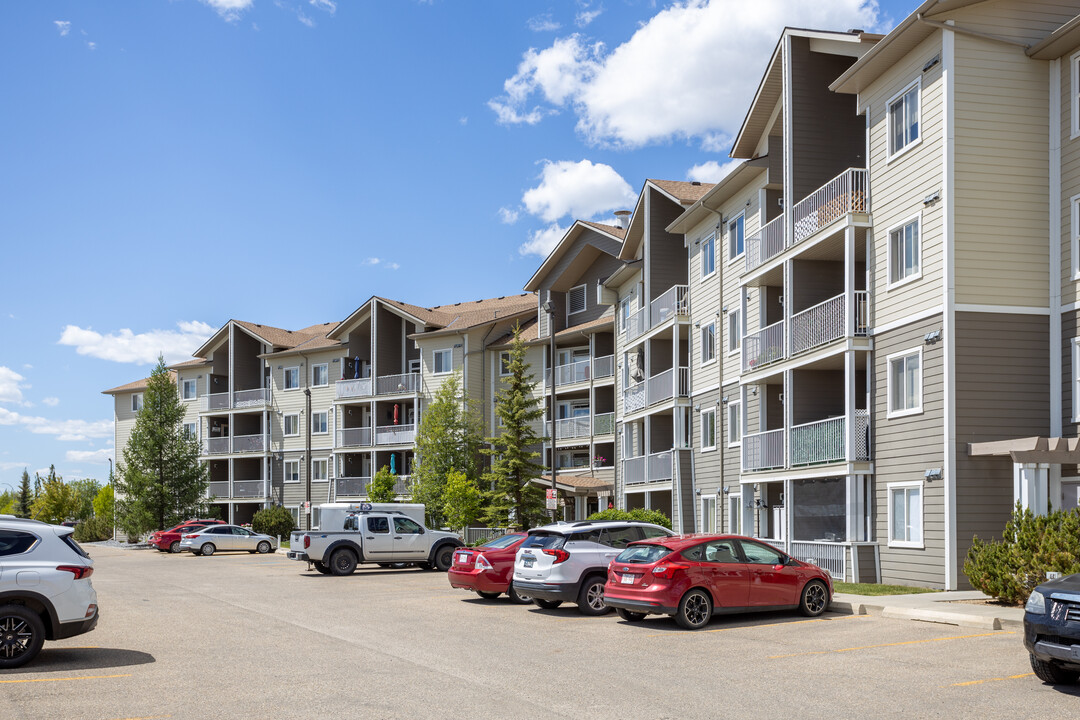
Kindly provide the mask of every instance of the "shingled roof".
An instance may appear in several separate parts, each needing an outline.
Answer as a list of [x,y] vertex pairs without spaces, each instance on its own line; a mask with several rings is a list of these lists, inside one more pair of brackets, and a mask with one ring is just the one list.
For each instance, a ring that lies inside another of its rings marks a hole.
[[690,204],[698,200],[715,185],[711,183],[661,180],[651,179],[648,181],[679,200],[682,204]]
[[[143,378],[143,379],[131,382],[102,392],[104,394],[113,395],[144,390],[148,387],[149,378]],[[175,371],[170,369],[167,371],[175,384],[177,375]]]

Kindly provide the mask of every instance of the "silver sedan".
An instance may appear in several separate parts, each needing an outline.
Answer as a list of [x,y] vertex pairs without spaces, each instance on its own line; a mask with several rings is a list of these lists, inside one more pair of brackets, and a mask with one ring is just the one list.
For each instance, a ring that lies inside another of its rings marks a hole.
[[234,525],[212,525],[182,536],[179,550],[191,552],[195,555],[204,555],[208,556],[220,551],[246,551],[252,553],[269,553],[277,548],[277,540],[272,536],[256,533],[246,528]]

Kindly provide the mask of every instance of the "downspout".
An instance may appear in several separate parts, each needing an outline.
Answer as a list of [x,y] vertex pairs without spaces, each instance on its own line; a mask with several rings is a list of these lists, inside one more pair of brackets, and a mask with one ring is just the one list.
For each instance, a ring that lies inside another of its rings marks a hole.
[[[717,353],[718,397],[721,398],[720,408],[723,415],[718,423],[714,421],[716,428],[716,438],[719,454],[720,486],[716,501],[719,506],[720,525],[715,530],[722,533],[724,512],[723,503],[724,495],[723,491],[726,485],[725,468],[725,449],[726,443],[723,436],[723,430],[727,417],[727,406],[722,402],[723,394],[723,338],[725,334],[723,327],[717,329],[714,341]],[[717,223],[715,227],[716,237],[714,241],[714,255],[719,244],[723,222],[723,216],[719,211],[706,205],[703,201],[702,208],[717,215]],[[691,450],[694,478],[694,485],[696,491],[696,464],[693,459],[695,453]],[[723,271],[721,277],[720,301],[723,308]],[[702,518],[702,532],[705,525],[704,518]]]

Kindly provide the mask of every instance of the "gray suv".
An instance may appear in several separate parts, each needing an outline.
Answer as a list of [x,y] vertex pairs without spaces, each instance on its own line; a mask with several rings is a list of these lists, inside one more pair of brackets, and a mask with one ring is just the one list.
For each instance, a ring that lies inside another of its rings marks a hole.
[[660,526],[642,522],[626,521],[586,522],[562,523],[532,529],[516,554],[512,584],[517,593],[531,597],[540,608],[553,609],[565,602],[575,602],[580,612],[587,615],[600,615],[612,610],[603,603],[608,564],[632,541],[675,535],[672,531]]

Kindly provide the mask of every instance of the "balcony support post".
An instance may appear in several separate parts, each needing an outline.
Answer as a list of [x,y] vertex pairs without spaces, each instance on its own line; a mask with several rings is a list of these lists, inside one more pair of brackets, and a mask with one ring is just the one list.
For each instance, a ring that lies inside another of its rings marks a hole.
[[[792,334],[790,330],[792,321],[793,291],[794,273],[792,259],[786,259],[783,265],[783,284],[781,297],[783,322],[782,330],[783,334],[782,345],[784,352],[783,357],[790,358],[793,353]],[[759,322],[760,327],[765,328],[767,323]]]
[[857,428],[856,417],[856,372],[855,351],[850,349],[844,352],[845,365],[844,384],[845,417],[844,432],[844,458],[849,463],[854,462],[856,458],[857,445],[855,436]]
[[844,337],[851,338],[855,336],[857,310],[855,300],[855,227],[849,226],[845,230],[844,281],[845,285],[844,302],[845,315],[844,320]]
[[[782,467],[786,468],[791,466],[792,453],[791,440],[792,434],[791,429],[794,424],[794,395],[793,370],[784,370],[783,377],[783,394],[782,398],[783,412],[783,431],[784,435],[782,444],[784,449],[784,455]],[[767,385],[764,394],[766,395],[758,402],[767,403]]]

